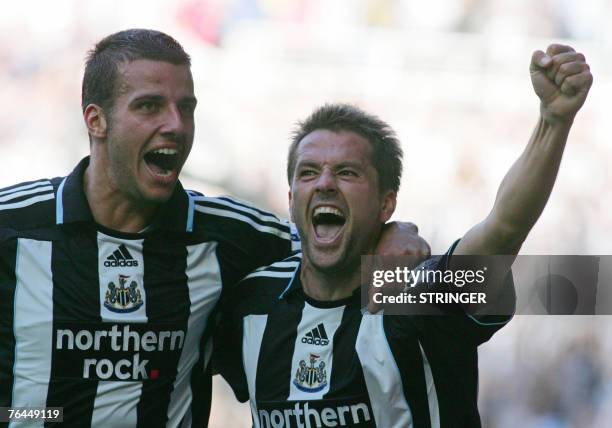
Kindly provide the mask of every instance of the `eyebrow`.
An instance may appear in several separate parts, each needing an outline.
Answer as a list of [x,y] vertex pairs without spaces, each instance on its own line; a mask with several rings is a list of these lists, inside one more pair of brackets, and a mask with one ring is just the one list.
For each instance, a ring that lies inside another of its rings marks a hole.
[[[154,94],[145,94],[137,97],[130,101],[130,105],[143,101],[152,101],[160,103],[166,99],[163,96]],[[183,97],[179,102],[181,104],[197,105],[197,98],[194,96]]]
[[339,169],[348,167],[358,169],[363,169],[363,164],[360,162],[358,162],[344,161],[335,166],[335,169]]
[[138,96],[130,101],[130,105],[132,105],[142,101],[148,101],[163,102],[164,99],[165,98],[159,95],[149,94],[146,94]]
[[[364,169],[363,163],[359,162],[343,161],[334,166],[335,170],[344,168],[348,167],[361,170]],[[309,167],[319,167],[320,163],[315,161],[309,160],[305,160],[297,162],[296,168]]]

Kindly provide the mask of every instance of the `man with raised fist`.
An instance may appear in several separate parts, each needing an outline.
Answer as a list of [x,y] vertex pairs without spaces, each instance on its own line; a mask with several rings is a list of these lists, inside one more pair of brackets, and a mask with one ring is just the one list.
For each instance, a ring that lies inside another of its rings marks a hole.
[[[478,313],[469,305],[456,304],[444,307],[444,316],[403,316],[375,315],[361,310],[360,293],[361,277],[359,268],[361,255],[370,254],[383,225],[394,212],[401,174],[402,153],[393,130],[378,118],[348,104],[332,104],[321,107],[297,127],[289,152],[290,212],[302,239],[302,256],[295,256],[249,274],[241,283],[226,309],[221,331],[218,366],[240,401],[250,400],[254,427],[358,426],[363,427],[480,427],[477,405],[478,376],[477,349],[512,317],[512,309],[506,315]],[[574,117],[585,100],[593,79],[583,56],[567,46],[551,45],[546,52],[534,52],[530,67],[533,86],[541,105],[541,115],[527,147],[503,179],[491,212],[449,248],[444,256],[431,258],[423,264],[431,269],[457,271],[462,255],[509,255],[509,263],[495,263],[489,275],[502,279],[503,288],[496,297],[514,305],[514,289],[509,271],[512,261],[544,207],[551,192]]]

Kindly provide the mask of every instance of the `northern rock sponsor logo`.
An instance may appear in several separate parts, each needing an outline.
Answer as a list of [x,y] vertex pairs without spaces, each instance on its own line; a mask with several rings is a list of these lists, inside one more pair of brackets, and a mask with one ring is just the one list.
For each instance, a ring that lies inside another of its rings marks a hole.
[[114,324],[110,326],[101,323],[99,327],[109,327],[105,329],[91,329],[57,328],[55,332],[55,350],[64,354],[68,362],[63,366],[75,376],[77,367],[73,367],[73,363],[80,362],[80,375],[86,379],[113,380],[136,380],[157,379],[160,375],[160,366],[149,367],[152,359],[163,362],[176,356],[183,347],[186,333],[182,330],[151,330],[135,329],[128,324]]

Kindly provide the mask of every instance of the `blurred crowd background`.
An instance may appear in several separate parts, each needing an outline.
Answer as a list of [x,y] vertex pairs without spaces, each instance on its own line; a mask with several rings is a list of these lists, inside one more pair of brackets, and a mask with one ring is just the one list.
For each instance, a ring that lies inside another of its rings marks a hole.
[[[85,54],[100,37],[125,28],[142,27],[159,29],[175,36],[192,56],[198,106],[194,148],[182,176],[186,186],[211,194],[229,193],[287,216],[286,152],[292,125],[325,101],[352,102],[378,115],[396,128],[405,149],[405,170],[396,218],[416,222],[435,253],[443,252],[450,243],[487,214],[504,173],[521,152],[537,120],[539,104],[530,84],[528,69],[531,53],[553,42],[569,43],[585,54],[596,78],[591,93],[573,128],[556,187],[544,213],[523,247],[522,254],[610,254],[612,231],[612,175],[608,163],[612,156],[612,122],[605,115],[612,97],[612,2],[601,0],[279,0],[76,1],[78,0],[24,1],[4,5],[0,14],[0,149],[2,153],[0,187],[35,178],[65,175],[89,149],[80,108],[80,85]],[[518,316],[480,349],[480,406],[484,427],[608,427],[612,422],[612,320],[607,316]],[[216,378],[212,417],[212,427],[250,427],[249,407],[238,404],[222,380]]]

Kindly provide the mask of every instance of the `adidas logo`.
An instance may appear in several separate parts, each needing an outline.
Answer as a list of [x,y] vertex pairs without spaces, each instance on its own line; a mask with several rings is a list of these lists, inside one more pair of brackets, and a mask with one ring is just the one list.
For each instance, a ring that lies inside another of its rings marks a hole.
[[301,340],[302,343],[318,345],[325,346],[329,344],[329,340],[326,332],[323,323],[321,323],[309,332],[304,335]]
[[133,267],[138,266],[138,261],[133,258],[124,244],[121,244],[110,256],[109,255],[104,263],[104,267]]

